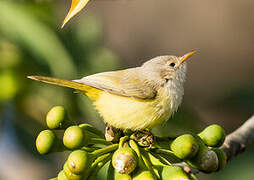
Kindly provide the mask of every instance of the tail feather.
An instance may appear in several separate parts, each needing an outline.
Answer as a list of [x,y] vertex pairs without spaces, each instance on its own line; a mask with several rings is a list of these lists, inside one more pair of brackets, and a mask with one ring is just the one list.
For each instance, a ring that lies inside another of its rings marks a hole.
[[83,92],[87,92],[88,90],[92,88],[91,86],[77,82],[69,80],[67,80],[56,78],[41,76],[27,76],[27,78],[47,83],[61,86],[66,87],[72,88]]

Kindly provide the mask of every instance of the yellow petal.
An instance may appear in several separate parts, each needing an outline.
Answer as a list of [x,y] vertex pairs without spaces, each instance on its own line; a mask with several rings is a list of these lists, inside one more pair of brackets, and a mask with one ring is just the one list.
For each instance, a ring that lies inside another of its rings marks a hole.
[[63,28],[66,23],[74,16],[85,7],[90,0],[72,0],[71,8],[70,9],[67,15],[64,20],[62,25],[61,28]]

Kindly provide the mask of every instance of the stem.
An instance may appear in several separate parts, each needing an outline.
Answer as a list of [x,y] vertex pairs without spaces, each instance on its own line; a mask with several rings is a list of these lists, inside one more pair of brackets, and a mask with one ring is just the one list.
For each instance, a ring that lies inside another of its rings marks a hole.
[[100,138],[92,138],[89,140],[89,144],[99,144],[108,145],[112,145],[112,143]]
[[129,142],[130,147],[135,151],[138,157],[138,161],[139,159],[138,164],[139,168],[146,170],[147,169],[145,164],[142,158],[139,148],[137,144],[134,140],[131,139]]
[[129,142],[130,147],[135,151],[138,157],[141,157],[141,154],[138,146],[135,141],[131,139]]
[[153,146],[153,147],[157,148],[161,149],[159,148],[164,149],[168,149],[169,151],[170,144],[174,141],[172,139],[160,137],[159,140],[156,136],[155,138],[155,142]]
[[[103,155],[107,153],[111,152],[117,149],[119,145],[117,144],[112,144],[114,145],[110,145],[100,149],[96,150],[91,153],[90,152],[91,157],[90,160],[91,164],[93,164],[98,161],[95,160],[97,160],[96,158],[99,157],[98,160],[100,157],[99,156],[105,157],[101,155]],[[84,179],[88,179],[86,178],[91,174],[92,168],[89,168],[85,175],[84,174]],[[96,161],[94,162],[93,162],[94,160]]]
[[169,163],[176,163],[181,162],[183,161],[176,156],[175,155],[172,151],[164,149],[156,149],[155,152],[156,153],[160,154],[169,161],[171,162]]
[[125,137],[120,138],[119,144],[119,148],[122,148],[124,144],[129,138],[128,136],[123,136]]
[[225,152],[227,156],[227,160],[229,160],[233,157],[244,151],[248,145],[252,144],[254,141],[254,115],[250,118],[242,125],[236,130],[227,136],[222,147],[219,147]]
[[106,154],[105,154],[97,158],[92,165],[92,168],[96,166],[100,163],[103,162],[107,162],[109,158],[110,159],[112,157],[112,153],[108,153]]
[[112,164],[112,162],[111,160],[107,171],[107,180],[115,180],[115,170]]
[[94,162],[91,167],[92,170],[88,178],[88,180],[93,180],[98,172],[107,162],[111,160],[112,156],[112,153],[107,153],[109,154],[105,154],[97,158]]
[[103,148],[93,151],[91,154],[94,159],[104,154],[111,152],[115,150],[119,147],[119,144],[113,144],[108,146],[107,146]]
[[61,140],[57,137],[56,136],[57,139],[53,147],[51,152],[53,153],[56,152],[61,152],[69,150],[69,149],[64,146],[62,140]]
[[150,152],[148,152],[149,157],[151,162],[152,162],[153,165],[159,165],[163,166],[167,165],[171,165],[171,164],[167,159],[163,157],[159,154],[154,153]]
[[158,175],[154,170],[152,166],[152,164],[150,160],[146,151],[142,151],[142,155],[141,156],[145,164],[145,165],[150,172],[151,172],[154,177],[157,177],[157,179],[160,179],[159,173]]
[[92,152],[96,150],[98,150],[98,148],[92,147],[83,146],[81,149],[88,152]]
[[102,138],[104,138],[104,134],[99,130],[89,124],[80,124],[79,127],[80,127],[84,130],[88,131]]
[[157,136],[155,137],[156,141],[162,142],[160,141],[165,142],[171,142],[177,137],[159,137]]

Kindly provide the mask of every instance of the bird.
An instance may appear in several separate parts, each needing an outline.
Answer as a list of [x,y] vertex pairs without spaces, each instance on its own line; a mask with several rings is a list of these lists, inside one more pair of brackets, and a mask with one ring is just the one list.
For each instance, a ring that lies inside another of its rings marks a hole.
[[184,84],[186,77],[187,61],[196,51],[194,50],[182,56],[175,56],[169,55],[159,56],[145,62],[141,66],[122,70],[103,72],[87,76],[77,80],[66,80],[57,78],[41,76],[28,76],[28,78],[47,83],[72,88],[82,93],[91,99],[95,108],[102,117],[105,123],[116,128],[123,130],[141,131],[146,129],[150,130],[155,126],[165,122],[176,112],[182,101],[184,93]]

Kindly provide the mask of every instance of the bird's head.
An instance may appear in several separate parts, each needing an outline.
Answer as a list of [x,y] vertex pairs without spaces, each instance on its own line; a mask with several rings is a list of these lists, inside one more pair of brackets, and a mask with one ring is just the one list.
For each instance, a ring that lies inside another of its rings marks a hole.
[[144,72],[149,73],[145,75],[150,77],[148,78],[151,79],[155,81],[161,85],[161,86],[166,84],[169,82],[177,82],[181,84],[183,84],[185,80],[186,72],[187,68],[187,64],[186,60],[190,58],[196,51],[194,50],[182,56],[178,57],[179,56],[159,56],[152,59],[146,62],[142,65],[142,69],[144,69]]

